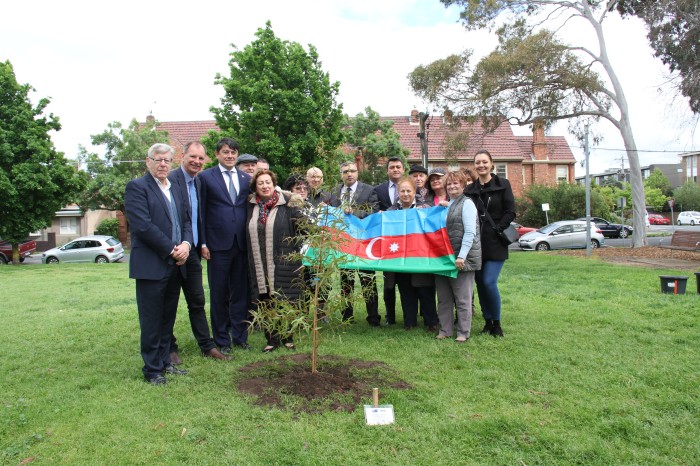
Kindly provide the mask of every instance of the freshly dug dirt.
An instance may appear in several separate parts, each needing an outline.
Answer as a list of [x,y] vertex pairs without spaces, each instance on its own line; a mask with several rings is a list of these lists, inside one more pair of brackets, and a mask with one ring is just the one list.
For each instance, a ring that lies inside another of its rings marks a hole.
[[410,385],[398,378],[384,363],[377,361],[363,361],[330,356],[319,357],[316,374],[311,372],[311,354],[295,354],[268,361],[263,361],[250,364],[239,369],[244,375],[237,385],[239,391],[253,396],[257,405],[272,406],[297,412],[318,413],[329,411],[340,411],[351,412],[364,404],[371,404],[373,386],[398,389],[411,389]]
[[[700,252],[687,251],[656,247],[627,248],[607,247],[597,249],[592,252],[592,255],[608,262],[625,265],[630,265],[665,269],[696,270],[700,269]],[[585,250],[567,250],[555,252],[564,255],[585,256]]]

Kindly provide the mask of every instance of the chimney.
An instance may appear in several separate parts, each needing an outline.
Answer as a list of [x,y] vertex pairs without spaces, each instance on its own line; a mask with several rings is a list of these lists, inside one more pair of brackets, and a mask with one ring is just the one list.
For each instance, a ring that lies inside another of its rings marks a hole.
[[545,126],[544,121],[540,119],[541,120],[535,120],[533,124],[533,131],[532,152],[535,160],[548,160],[547,147],[545,140]]
[[451,110],[447,109],[446,109],[443,114],[443,123],[448,125],[452,123],[453,117],[453,113]]
[[410,124],[411,123],[419,123],[419,112],[417,109],[413,109],[411,112]]
[[149,114],[146,119],[147,124],[150,123],[155,123],[155,117],[151,114]]

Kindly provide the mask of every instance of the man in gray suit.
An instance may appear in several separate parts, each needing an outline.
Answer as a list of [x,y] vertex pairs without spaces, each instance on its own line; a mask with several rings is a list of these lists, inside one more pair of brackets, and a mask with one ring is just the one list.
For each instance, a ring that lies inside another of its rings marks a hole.
[[[343,182],[340,186],[336,187],[331,197],[331,206],[342,208],[346,214],[352,214],[359,218],[363,218],[377,210],[377,199],[374,187],[359,181],[357,165],[353,162],[345,162],[339,166]],[[379,326],[381,317],[379,316],[377,290],[374,271],[358,270],[360,282],[367,309],[367,321],[372,326]],[[344,296],[349,296],[352,292],[354,285],[354,270],[341,270],[341,290]],[[343,320],[348,322],[353,316],[353,302],[349,302],[343,313]]]

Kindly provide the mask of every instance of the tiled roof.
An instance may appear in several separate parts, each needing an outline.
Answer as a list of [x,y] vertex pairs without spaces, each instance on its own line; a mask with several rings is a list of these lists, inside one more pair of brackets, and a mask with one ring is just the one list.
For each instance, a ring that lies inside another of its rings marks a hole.
[[[486,134],[480,123],[463,123],[457,128],[461,134],[468,133],[466,148],[452,154],[449,159],[470,160],[478,149],[487,149],[496,160],[527,161],[531,160],[532,146],[532,136],[515,136],[509,124],[502,124],[493,131]],[[200,139],[210,130],[218,130],[215,120],[198,121],[159,122],[158,129],[167,131],[172,143],[181,147],[187,142]],[[426,125],[429,162],[445,161],[445,152],[446,142],[455,131],[455,127],[445,123],[441,115],[427,118]],[[409,162],[419,161],[421,157],[420,139],[417,135],[419,131],[419,122],[411,122],[411,116],[389,116],[380,119],[393,121],[395,131],[399,133],[401,144],[410,150]],[[575,158],[563,136],[546,136],[545,140],[549,149],[549,160],[575,162]]]
[[[428,157],[430,161],[444,160],[447,144],[450,139],[450,135],[457,131],[461,134],[468,134],[465,148],[450,155],[450,159],[465,160],[471,159],[478,149],[487,149],[495,159],[522,160],[524,155],[509,125],[505,124],[501,125],[492,132],[486,134],[481,124],[462,123],[459,127],[444,123],[442,116],[436,116],[427,118],[426,129],[428,144]],[[403,146],[410,149],[409,161],[421,159],[420,140],[417,135],[419,131],[419,122],[411,122],[409,116],[399,116],[397,117],[382,117],[382,120],[393,120],[394,128],[400,135],[400,140]]]
[[158,122],[157,130],[163,130],[167,131],[172,144],[176,144],[181,147],[188,142],[193,141],[198,141],[210,130],[217,130],[219,129],[214,120],[209,120],[205,121],[191,121],[169,122]]
[[[566,139],[562,136],[545,136],[545,143],[547,144],[548,160],[554,161],[575,162],[575,158]],[[532,152],[532,138],[528,136],[515,136],[521,146],[527,150],[528,154]]]

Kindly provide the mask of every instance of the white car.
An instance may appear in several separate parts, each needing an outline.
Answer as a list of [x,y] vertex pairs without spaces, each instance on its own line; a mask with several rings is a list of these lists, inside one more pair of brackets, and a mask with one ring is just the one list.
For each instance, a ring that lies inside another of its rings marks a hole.
[[700,223],[700,212],[694,211],[685,211],[678,214],[677,221],[677,225],[682,225],[687,224],[693,226]]
[[[537,230],[524,234],[519,240],[520,247],[525,250],[531,250],[546,251],[552,249],[575,249],[586,248],[586,221],[559,221],[545,226]],[[591,248],[596,249],[604,243],[604,236],[599,228],[591,221]]]
[[124,257],[124,252],[122,244],[112,236],[98,235],[92,235],[77,238],[73,240],[61,247],[48,250],[42,254],[42,263],[47,264],[53,264],[61,262],[83,262],[106,263],[118,261]]

